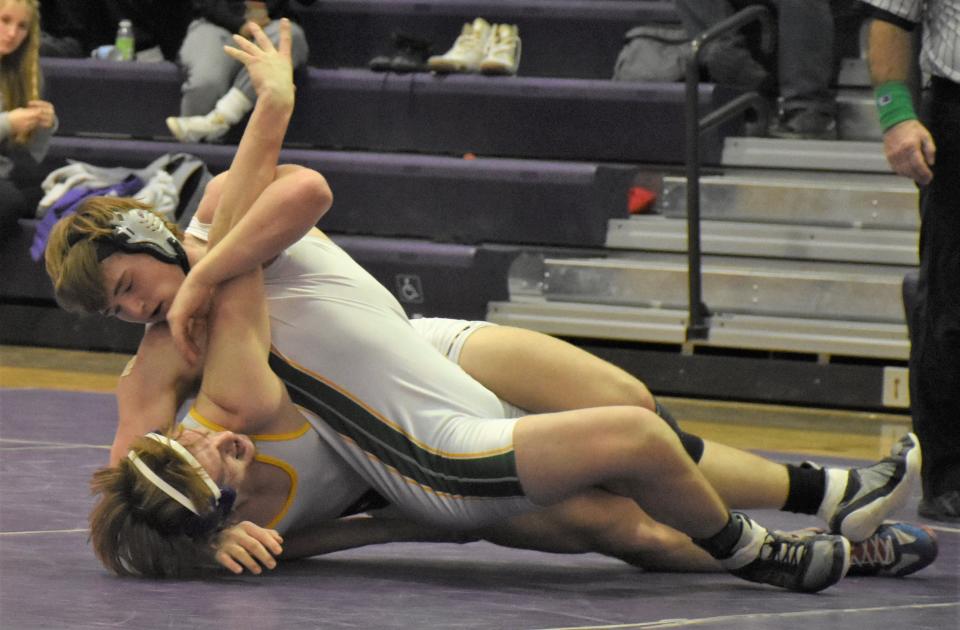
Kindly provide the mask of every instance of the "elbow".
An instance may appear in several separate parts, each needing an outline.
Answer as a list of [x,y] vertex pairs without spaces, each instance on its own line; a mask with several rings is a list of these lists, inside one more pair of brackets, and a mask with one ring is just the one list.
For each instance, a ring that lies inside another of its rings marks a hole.
[[305,169],[296,175],[295,180],[292,184],[296,195],[298,206],[305,209],[305,218],[309,219],[312,228],[325,215],[332,205],[333,201],[333,193],[327,181],[323,175],[316,171]]

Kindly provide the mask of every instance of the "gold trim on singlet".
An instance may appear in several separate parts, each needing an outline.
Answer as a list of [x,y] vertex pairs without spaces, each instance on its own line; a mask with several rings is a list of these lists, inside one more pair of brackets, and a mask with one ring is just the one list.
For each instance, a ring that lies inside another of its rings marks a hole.
[[[285,433],[269,434],[250,434],[247,436],[256,441],[280,441],[293,440],[301,437],[311,429],[309,422],[305,421],[302,425],[294,431]],[[190,415],[200,424],[213,431],[220,432],[227,430],[226,428],[208,419],[198,412],[195,406],[191,408]]]
[[275,466],[286,472],[290,479],[290,489],[286,499],[278,514],[271,519],[265,527],[269,529],[274,528],[285,516],[294,502],[297,491],[298,483],[298,476],[296,470],[285,461],[268,455],[256,454],[254,458],[262,463]]

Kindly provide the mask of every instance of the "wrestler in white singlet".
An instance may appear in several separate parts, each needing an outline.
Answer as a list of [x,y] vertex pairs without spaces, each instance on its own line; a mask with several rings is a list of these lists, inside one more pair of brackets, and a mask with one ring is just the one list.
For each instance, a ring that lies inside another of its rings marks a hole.
[[[328,238],[308,236],[290,247],[267,267],[264,274],[274,354],[270,364],[286,383],[295,403],[313,412],[306,415],[313,426],[346,461],[392,504],[410,518],[455,527],[476,526],[535,508],[523,494],[516,472],[511,438],[517,414],[418,335],[394,296]],[[187,232],[204,241],[203,226],[192,224]]]

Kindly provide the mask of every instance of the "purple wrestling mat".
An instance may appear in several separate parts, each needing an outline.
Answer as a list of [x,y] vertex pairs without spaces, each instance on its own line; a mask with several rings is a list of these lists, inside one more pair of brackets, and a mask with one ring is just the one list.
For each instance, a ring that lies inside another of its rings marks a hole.
[[[817,595],[798,594],[744,582],[726,575],[646,573],[600,555],[563,556],[505,549],[488,544],[392,544],[344,552],[285,565],[266,576],[222,577],[205,581],[161,581],[115,578],[102,568],[87,543],[86,516],[91,504],[87,483],[93,470],[105,461],[116,421],[112,395],[3,389],[0,398],[0,628],[14,630],[42,628],[278,628],[507,628],[511,629],[612,628],[864,629],[869,628],[953,629],[960,626],[960,528],[937,525],[941,553],[935,564],[908,578],[850,578]],[[766,526],[793,528],[811,523],[778,513],[755,511]],[[897,518],[916,521],[916,495]]]

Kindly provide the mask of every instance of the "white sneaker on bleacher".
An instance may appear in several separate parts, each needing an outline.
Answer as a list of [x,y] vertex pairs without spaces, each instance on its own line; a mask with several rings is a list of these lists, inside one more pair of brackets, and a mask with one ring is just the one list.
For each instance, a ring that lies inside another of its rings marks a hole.
[[240,122],[243,118],[253,107],[254,102],[238,88],[232,87],[223,96],[219,98],[211,112],[205,115],[178,117],[168,117],[165,122],[172,134],[181,142],[206,142],[219,140],[229,131],[230,127]]
[[205,142],[218,140],[226,134],[230,127],[222,118],[214,113],[208,115],[179,117],[167,117],[166,122],[168,128],[178,141],[187,143],[192,142]]
[[429,57],[428,66],[431,71],[440,73],[463,72],[477,72],[485,56],[489,40],[493,31],[492,25],[479,16],[471,23],[464,24],[462,31],[451,48],[445,54]]
[[499,24],[493,26],[493,31],[488,43],[485,55],[479,66],[480,72],[489,75],[516,75],[521,55],[521,42],[517,25]]

